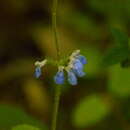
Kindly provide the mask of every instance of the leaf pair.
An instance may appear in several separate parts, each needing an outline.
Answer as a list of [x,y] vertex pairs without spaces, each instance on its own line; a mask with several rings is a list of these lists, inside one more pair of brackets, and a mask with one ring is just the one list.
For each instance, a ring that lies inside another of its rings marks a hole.
[[130,50],[128,42],[128,36],[124,33],[117,29],[113,29],[112,31],[112,35],[114,36],[115,43],[115,47],[112,48],[108,50],[108,51],[104,57],[103,60],[103,66],[108,66],[120,63],[122,67],[126,67],[130,66]]

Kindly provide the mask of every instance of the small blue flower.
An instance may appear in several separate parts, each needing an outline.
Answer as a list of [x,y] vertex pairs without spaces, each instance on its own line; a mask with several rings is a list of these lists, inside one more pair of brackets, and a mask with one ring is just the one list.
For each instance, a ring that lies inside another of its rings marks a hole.
[[54,80],[56,84],[63,84],[64,82],[64,74],[63,69],[62,71],[58,71],[54,77]]
[[85,71],[84,73],[82,69],[77,69],[73,68],[73,72],[77,75],[75,76],[81,77],[85,76]]
[[79,61],[81,60],[75,59],[73,63],[74,68],[77,69],[81,69],[79,70],[83,69],[83,64]]
[[72,70],[75,74],[75,75],[79,77],[83,77],[85,74],[85,72],[83,72],[84,63],[85,65],[87,62],[85,57],[81,55],[78,55],[75,59],[72,64]]
[[82,64],[87,64],[87,61],[85,56],[81,55],[80,54],[77,58],[79,59]]
[[41,76],[41,68],[40,67],[36,67],[35,72],[35,77],[38,78]]
[[75,75],[72,71],[68,71],[68,82],[72,85],[77,85],[77,79]]

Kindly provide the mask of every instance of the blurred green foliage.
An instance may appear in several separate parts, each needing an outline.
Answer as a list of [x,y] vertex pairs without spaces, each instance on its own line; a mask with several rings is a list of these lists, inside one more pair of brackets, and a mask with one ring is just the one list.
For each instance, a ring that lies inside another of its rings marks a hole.
[[115,40],[115,46],[108,51],[106,55],[105,55],[103,60],[102,62],[104,63],[101,63],[105,66],[113,65],[118,63],[122,64],[120,63],[123,63],[122,67],[124,67],[130,65],[126,63],[129,62],[130,57],[129,52],[130,54],[130,49],[128,43],[128,39],[127,35],[120,31],[116,29],[113,29],[112,32],[113,35]]
[[28,115],[22,110],[21,109],[12,107],[8,105],[0,105],[0,116],[1,114],[0,119],[0,129],[6,129],[4,128],[8,129],[13,127],[17,125],[24,124],[28,124],[44,129],[46,129],[45,125],[41,123],[39,123],[41,122],[37,120]]
[[103,102],[103,97],[102,97],[99,95],[93,95],[86,97],[79,102],[81,103],[78,103],[72,116],[74,117],[72,117],[73,121],[72,119],[74,125],[78,127],[84,127],[93,125],[102,120],[110,113],[110,104],[104,101]]
[[86,73],[86,78],[90,77],[94,77],[99,75],[102,71],[101,70],[101,66],[102,54],[101,53],[97,48],[88,46],[87,48],[86,46],[85,50],[83,46],[81,49],[81,51],[82,51],[84,56],[87,58],[88,62],[89,63],[85,66],[85,70],[84,70]]
[[125,69],[119,66],[120,65],[116,65],[114,66],[109,68],[109,78],[108,87],[109,91],[110,91],[112,92],[114,96],[123,97],[128,97],[130,94],[130,82],[129,78],[130,70],[129,68],[125,68]]
[[112,29],[112,31],[111,31],[114,39],[117,46],[128,47],[128,38],[127,34],[126,34],[120,30],[116,29]]
[[20,125],[13,127],[12,130],[39,130],[41,129],[28,125]]

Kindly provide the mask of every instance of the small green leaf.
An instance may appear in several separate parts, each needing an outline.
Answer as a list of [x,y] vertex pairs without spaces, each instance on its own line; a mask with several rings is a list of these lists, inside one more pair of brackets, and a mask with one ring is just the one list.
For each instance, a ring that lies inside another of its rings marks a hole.
[[110,111],[110,106],[108,102],[107,104],[104,100],[103,102],[103,97],[96,95],[92,95],[88,97],[86,97],[78,103],[78,104],[72,114],[72,122],[75,127],[77,127],[84,128],[84,127],[93,125],[104,119],[106,116]]
[[113,36],[115,40],[115,43],[119,46],[124,46],[128,47],[128,37],[125,33],[120,31],[121,30],[116,29],[112,29],[111,31]]
[[125,60],[129,57],[129,53],[130,53],[129,49],[126,47],[114,47],[116,48],[111,48],[104,57],[102,62],[103,66],[107,66],[112,65],[123,62]]
[[34,127],[30,125],[19,125],[14,127],[13,126],[12,130],[41,130],[38,128]]
[[120,97],[126,97],[130,96],[130,69],[128,68],[121,68],[120,65],[117,65],[110,67],[109,73],[108,88],[111,93],[113,93],[113,95]]

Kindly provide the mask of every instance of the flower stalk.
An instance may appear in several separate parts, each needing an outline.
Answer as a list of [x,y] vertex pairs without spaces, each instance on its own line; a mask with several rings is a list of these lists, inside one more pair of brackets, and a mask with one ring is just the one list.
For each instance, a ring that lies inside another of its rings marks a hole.
[[[58,0],[53,0],[52,13],[52,29],[54,40],[54,41],[56,48],[57,57],[57,61],[60,62],[60,50],[58,40],[57,25],[57,8]],[[56,130],[57,121],[58,111],[60,98],[61,90],[61,86],[59,85],[58,84],[55,88],[54,104],[53,108],[53,112],[52,121],[51,130]]]
[[59,62],[60,58],[60,50],[58,41],[58,37],[57,26],[57,8],[58,0],[53,0],[52,14],[52,30],[54,37],[54,42],[56,47],[57,59]]
[[60,99],[61,90],[61,86],[59,85],[58,84],[55,88],[55,92],[54,101],[53,112],[53,116],[52,121],[51,130],[56,130],[57,122],[57,118],[59,105]]

